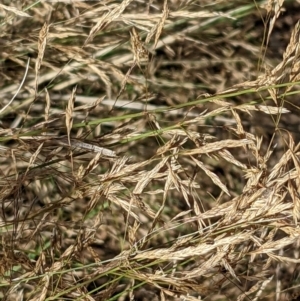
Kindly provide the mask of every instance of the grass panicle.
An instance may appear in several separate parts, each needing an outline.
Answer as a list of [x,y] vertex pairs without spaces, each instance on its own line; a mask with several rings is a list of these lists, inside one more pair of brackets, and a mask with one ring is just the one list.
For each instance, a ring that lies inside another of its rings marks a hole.
[[179,300],[296,300],[300,297],[299,284],[300,155],[299,88],[299,1],[197,1],[140,1],[134,0],[112,1],[41,1],[25,0],[0,3],[0,197],[0,299],[10,301],[90,300]]

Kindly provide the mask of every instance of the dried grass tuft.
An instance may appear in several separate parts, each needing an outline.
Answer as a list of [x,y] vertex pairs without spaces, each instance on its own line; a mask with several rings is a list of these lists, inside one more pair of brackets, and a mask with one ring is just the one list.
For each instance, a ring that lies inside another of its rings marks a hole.
[[7,300],[240,300],[296,300],[300,294],[298,289],[299,271],[300,168],[299,159],[299,23],[294,12],[300,7],[296,1],[269,1],[265,3],[238,1],[118,1],[27,1],[0,4],[1,69],[0,196],[0,300]]

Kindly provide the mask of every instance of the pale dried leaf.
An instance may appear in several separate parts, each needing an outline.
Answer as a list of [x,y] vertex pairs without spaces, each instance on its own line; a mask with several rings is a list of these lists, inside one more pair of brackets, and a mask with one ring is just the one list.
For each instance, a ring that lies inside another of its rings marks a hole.
[[35,83],[36,93],[38,89],[38,77],[39,71],[41,66],[45,51],[47,43],[47,38],[49,29],[49,25],[46,23],[45,22],[39,33],[38,46],[38,56],[36,60],[35,69]]
[[166,164],[169,159],[170,158],[167,157],[163,158],[161,162],[160,162],[150,171],[145,174],[138,182],[135,187],[133,191],[133,194],[138,195],[142,193],[147,185],[148,185],[157,174]]
[[230,196],[230,194],[227,188],[221,181],[219,177],[214,173],[209,170],[201,161],[197,160],[194,158],[192,158],[193,160],[206,174],[213,182],[216,185],[228,195]]
[[244,164],[237,160],[229,151],[224,149],[225,150],[222,150],[218,151],[218,155],[223,159],[245,170],[247,169],[247,165]]
[[191,155],[202,154],[206,154],[227,148],[242,147],[251,143],[252,142],[247,139],[244,139],[240,140],[226,140],[205,144],[207,145],[202,146],[199,148],[191,150],[186,150],[182,152],[182,155]]
[[148,44],[151,40],[152,37],[155,33],[155,39],[153,48],[155,49],[156,47],[160,36],[163,28],[168,17],[169,13],[168,5],[167,4],[167,0],[164,1],[164,6],[162,15],[157,24],[154,25],[151,30],[148,34],[146,38],[145,43]]
[[70,96],[66,110],[66,126],[67,130],[68,142],[69,146],[71,146],[71,140],[70,135],[73,124],[73,118],[74,104],[76,96],[76,93],[77,87],[74,87]]
[[43,147],[43,143],[41,143],[38,148],[30,158],[26,172],[26,174],[29,170],[31,166],[32,168],[33,163],[35,162],[37,157],[41,151],[41,150]]
[[15,7],[11,6],[7,6],[3,4],[0,4],[0,8],[5,9],[3,10],[9,11],[15,14],[16,15],[24,17],[31,17],[30,15],[23,11],[19,10]]
[[86,45],[87,44],[92,41],[95,36],[99,30],[103,29],[105,27],[110,23],[119,17],[126,8],[133,0],[123,0],[121,4],[116,6],[116,7],[108,12],[102,17],[99,20],[93,27],[90,32],[89,35],[84,44]]
[[45,300],[46,297],[49,289],[50,281],[50,277],[47,273],[43,278],[43,282],[44,282],[43,286],[42,291],[40,294],[39,299],[38,297],[37,301],[41,301]]
[[274,27],[275,23],[277,19],[280,15],[281,11],[281,8],[284,2],[284,0],[277,0],[273,2],[274,6],[274,15],[272,19],[270,20],[269,25],[269,29],[268,31],[266,44],[268,45],[269,44],[269,40]]
[[45,95],[46,93],[45,97],[46,101],[45,112],[45,121],[47,122],[49,120],[49,116],[51,103],[50,96],[48,92],[48,90],[49,89],[45,88]]

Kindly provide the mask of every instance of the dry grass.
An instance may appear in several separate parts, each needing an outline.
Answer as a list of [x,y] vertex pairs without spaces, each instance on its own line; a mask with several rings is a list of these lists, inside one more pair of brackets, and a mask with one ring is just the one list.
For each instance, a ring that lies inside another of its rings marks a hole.
[[4,1],[0,6],[1,115],[0,156],[1,167],[0,186],[1,203],[0,212],[0,300],[145,300],[298,300],[299,296],[300,175],[299,150],[300,127],[298,94],[299,86],[300,26],[298,21],[299,1],[170,1],[36,1],[25,0],[16,2]]

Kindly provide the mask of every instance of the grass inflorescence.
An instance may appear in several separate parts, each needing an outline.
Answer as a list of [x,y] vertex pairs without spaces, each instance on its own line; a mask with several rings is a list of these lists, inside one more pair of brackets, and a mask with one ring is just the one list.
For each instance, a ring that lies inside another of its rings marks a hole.
[[299,1],[197,1],[190,0],[56,1],[4,1],[0,6],[0,122],[0,200],[0,300],[90,300],[297,300],[299,296],[299,250],[300,187],[299,140],[300,26],[298,20]]

